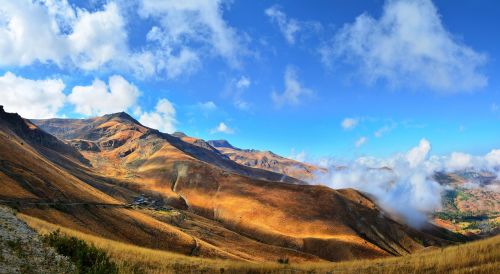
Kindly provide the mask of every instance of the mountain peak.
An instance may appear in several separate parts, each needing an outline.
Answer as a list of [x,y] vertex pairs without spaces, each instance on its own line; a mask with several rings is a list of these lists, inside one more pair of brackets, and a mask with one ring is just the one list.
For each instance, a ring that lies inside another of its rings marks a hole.
[[183,138],[188,136],[183,132],[177,131],[172,134],[171,135],[178,138]]
[[4,109],[3,105],[0,105],[0,119],[10,123],[11,124],[23,124],[27,123],[25,121],[19,114],[15,113],[6,112]]
[[103,117],[106,117],[110,119],[115,118],[119,118],[129,120],[134,120],[135,122],[135,119],[127,113],[122,111],[122,112],[113,113],[109,114],[103,115]]
[[109,114],[104,115],[101,117],[107,120],[116,119],[114,118],[124,121],[128,121],[132,123],[142,125],[142,124],[130,115],[128,113],[121,111],[123,112],[120,112]]
[[222,139],[220,140],[209,140],[208,143],[212,146],[216,148],[230,148],[234,149],[239,150],[239,149],[231,145],[227,140]]

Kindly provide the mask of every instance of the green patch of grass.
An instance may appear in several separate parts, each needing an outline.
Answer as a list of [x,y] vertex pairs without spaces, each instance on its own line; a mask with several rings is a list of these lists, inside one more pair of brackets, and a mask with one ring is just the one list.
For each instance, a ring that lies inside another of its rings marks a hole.
[[467,193],[463,191],[459,191],[458,190],[457,195],[458,200],[466,201],[473,197],[474,196],[469,193]]
[[58,230],[44,236],[43,237],[43,241],[56,249],[58,253],[68,257],[75,265],[79,273],[89,273],[112,274],[118,273],[118,268],[115,263],[110,260],[106,252],[92,245],[87,244],[86,242],[75,237],[70,237],[63,234]]

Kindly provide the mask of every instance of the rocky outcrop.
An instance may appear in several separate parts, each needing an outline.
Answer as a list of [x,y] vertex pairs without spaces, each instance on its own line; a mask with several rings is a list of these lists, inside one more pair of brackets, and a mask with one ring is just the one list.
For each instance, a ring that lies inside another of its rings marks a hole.
[[36,233],[23,222],[16,217],[13,210],[4,206],[0,206],[0,273],[76,273],[75,267],[69,262],[68,258],[60,255],[52,248],[45,245]]

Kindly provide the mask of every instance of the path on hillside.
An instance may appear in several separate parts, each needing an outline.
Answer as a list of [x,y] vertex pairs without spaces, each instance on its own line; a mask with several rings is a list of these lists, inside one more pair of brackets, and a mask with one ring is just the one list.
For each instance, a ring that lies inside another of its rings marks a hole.
[[84,202],[70,202],[50,201],[44,200],[24,199],[0,199],[0,204],[9,205],[17,205],[24,206],[28,205],[35,206],[39,205],[40,206],[92,206],[111,207],[122,208],[129,207],[129,204],[116,204],[106,203]]

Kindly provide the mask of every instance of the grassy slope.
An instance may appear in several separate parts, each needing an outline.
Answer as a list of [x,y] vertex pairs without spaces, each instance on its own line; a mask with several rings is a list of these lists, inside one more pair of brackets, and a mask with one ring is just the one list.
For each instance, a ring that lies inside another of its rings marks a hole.
[[401,257],[371,260],[363,260],[338,263],[310,263],[286,265],[282,265],[271,263],[251,263],[222,260],[204,259],[186,256],[168,252],[149,249],[101,238],[58,226],[27,215],[20,214],[17,216],[40,233],[47,233],[54,230],[59,229],[66,234],[80,238],[106,250],[119,266],[122,273],[144,272],[149,273],[163,273],[176,272],[191,273],[195,272],[220,273],[223,268],[226,273],[252,272],[259,273],[299,273],[303,272],[314,273],[336,272],[345,273],[496,273],[500,267],[500,236],[495,237],[462,245],[424,251],[410,255]]

